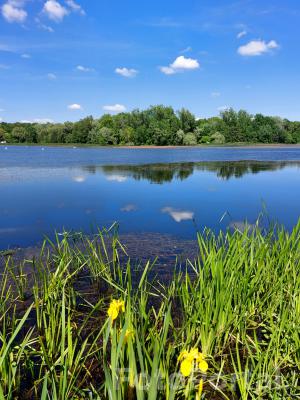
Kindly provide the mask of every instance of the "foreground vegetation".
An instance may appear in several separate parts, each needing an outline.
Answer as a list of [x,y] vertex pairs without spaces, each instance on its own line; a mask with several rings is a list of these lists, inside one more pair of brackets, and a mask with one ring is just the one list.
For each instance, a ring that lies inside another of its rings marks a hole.
[[76,122],[37,124],[39,123],[0,123],[0,140],[9,143],[86,143],[102,145],[194,145],[202,143],[222,144],[227,143],[284,143],[291,144],[300,143],[300,122],[294,122],[276,117],[270,117],[260,114],[252,115],[243,110],[236,112],[232,109],[226,110],[217,117],[205,119],[196,119],[194,115],[185,109],[175,112],[172,107],[154,106],[144,111],[136,110],[126,113],[121,113],[113,116],[108,114],[104,115],[99,119],[88,117]]
[[215,235],[209,232],[198,236],[199,258],[182,266],[178,265],[170,275],[169,282],[160,282],[159,276],[154,277],[155,267],[148,263],[140,268],[126,256],[126,252],[116,237],[108,238],[103,232],[92,238],[80,236],[75,239],[66,234],[63,239],[42,247],[40,257],[15,265],[12,257],[8,257],[1,275],[0,304],[0,399],[152,399],[282,399],[295,398],[299,395],[300,345],[300,281],[299,270],[300,248],[300,222],[290,234],[279,228],[268,233],[261,231],[258,227]]

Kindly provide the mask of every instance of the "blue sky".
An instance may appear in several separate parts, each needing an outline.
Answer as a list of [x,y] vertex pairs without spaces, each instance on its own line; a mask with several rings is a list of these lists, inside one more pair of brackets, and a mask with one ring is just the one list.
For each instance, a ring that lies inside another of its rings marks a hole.
[[229,107],[300,120],[300,0],[242,0],[238,1],[212,0],[117,1],[101,0],[7,0],[0,2],[0,118],[4,121],[54,121],[77,120],[87,115],[98,117],[107,112],[116,112],[138,108],[142,109],[154,104],[172,105],[176,109],[187,107],[198,117],[217,115],[222,108]]

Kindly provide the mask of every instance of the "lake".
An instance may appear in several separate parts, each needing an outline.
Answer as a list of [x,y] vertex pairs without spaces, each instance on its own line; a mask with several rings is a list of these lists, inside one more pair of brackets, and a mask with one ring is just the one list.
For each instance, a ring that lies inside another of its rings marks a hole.
[[108,227],[117,221],[120,233],[133,233],[138,234],[148,232],[174,235],[179,238],[188,239],[195,238],[196,232],[208,227],[215,231],[237,228],[242,229],[245,221],[252,225],[263,211],[262,224],[278,222],[290,230],[300,217],[300,147],[265,147],[249,148],[230,147],[145,149],[32,146],[0,146],[0,248],[32,246],[40,242],[45,235],[52,237],[54,231],[60,233],[64,230],[92,232],[98,227]]

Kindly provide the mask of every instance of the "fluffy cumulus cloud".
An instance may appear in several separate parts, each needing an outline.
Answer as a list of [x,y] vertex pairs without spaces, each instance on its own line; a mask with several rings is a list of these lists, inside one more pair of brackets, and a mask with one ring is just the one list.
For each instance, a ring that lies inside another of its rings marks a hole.
[[161,72],[162,72],[167,75],[170,75],[185,71],[199,69],[200,65],[197,59],[187,58],[183,56],[178,56],[173,63],[168,66],[164,66],[160,67]]
[[275,40],[272,40],[268,42],[266,42],[262,40],[255,40],[251,41],[245,45],[239,47],[238,49],[238,53],[242,56],[259,56],[269,52],[278,48],[279,46]]
[[107,105],[103,106],[103,110],[107,112],[116,113],[124,112],[126,111],[126,107],[123,105],[119,104],[115,104],[113,105]]
[[221,93],[217,91],[213,91],[215,92],[211,92],[211,96],[212,98],[216,98],[221,96]]
[[135,77],[138,73],[138,71],[132,68],[128,68],[124,67],[122,68],[117,68],[115,69],[115,73],[127,78],[131,78]]
[[71,110],[75,111],[78,110],[82,110],[82,106],[79,104],[76,103],[68,105],[68,109]]
[[3,4],[1,8],[2,15],[5,19],[7,21],[11,23],[14,22],[23,23],[26,19],[28,14],[27,13],[23,7],[24,7],[25,1],[19,0],[9,0]]
[[55,0],[47,0],[44,5],[43,10],[44,13],[52,20],[58,22],[62,21],[65,16],[69,14],[69,11],[57,1]]
[[24,53],[25,54],[21,54],[21,58],[26,59],[30,59],[31,58],[30,54]]

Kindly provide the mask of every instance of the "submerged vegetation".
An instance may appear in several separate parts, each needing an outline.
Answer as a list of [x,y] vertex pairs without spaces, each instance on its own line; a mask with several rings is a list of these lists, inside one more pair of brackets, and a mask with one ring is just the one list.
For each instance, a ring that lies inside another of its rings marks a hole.
[[300,249],[300,221],[290,234],[282,228],[263,233],[258,226],[239,231],[216,234],[207,231],[198,236],[199,255],[197,259],[175,266],[167,283],[155,275],[155,264],[138,265],[127,257],[126,250],[115,236],[109,237],[103,231],[91,239],[80,234],[76,239],[66,234],[60,241],[44,243],[39,257],[16,264],[12,256],[6,255],[1,275],[0,300],[0,399],[136,399],[140,400],[168,399],[281,399],[294,398],[299,394],[300,350],[300,280],[299,271]]
[[260,114],[252,115],[243,110],[237,112],[232,109],[225,110],[217,117],[202,119],[197,119],[192,113],[185,109],[175,112],[173,108],[157,105],[142,111],[138,110],[114,115],[105,114],[99,119],[94,119],[90,116],[77,122],[53,123],[42,124],[34,123],[0,123],[0,140],[9,143],[73,143],[105,145],[185,145],[239,143],[284,143],[291,144],[300,143],[300,122],[294,122],[276,117],[271,117]]

